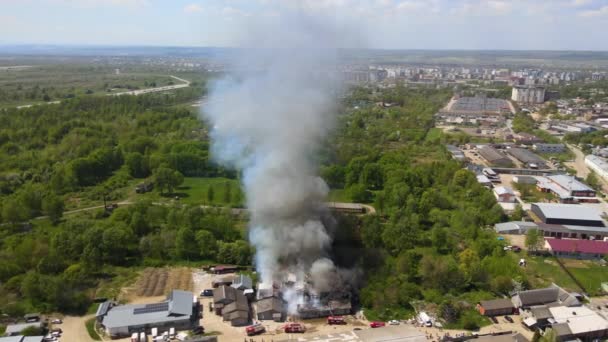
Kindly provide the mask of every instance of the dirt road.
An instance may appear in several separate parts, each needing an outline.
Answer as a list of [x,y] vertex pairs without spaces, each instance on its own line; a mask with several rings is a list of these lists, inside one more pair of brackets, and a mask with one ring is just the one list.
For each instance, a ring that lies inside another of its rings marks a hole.
[[57,326],[64,330],[60,341],[67,342],[95,342],[89,335],[85,326],[85,321],[95,316],[93,315],[87,315],[85,316],[65,316],[63,319],[63,324]]

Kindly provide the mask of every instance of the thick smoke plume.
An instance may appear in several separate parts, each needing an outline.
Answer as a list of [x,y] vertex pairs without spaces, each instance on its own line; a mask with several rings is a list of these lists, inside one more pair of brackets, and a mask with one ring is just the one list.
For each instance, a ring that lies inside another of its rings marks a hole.
[[[335,75],[337,52],[337,31],[328,28],[325,22],[313,16],[298,14],[251,28],[230,74],[213,85],[207,106],[202,110],[211,127],[212,153],[217,161],[242,170],[242,180],[251,217],[249,239],[256,249],[255,263],[263,284],[270,285],[284,281],[286,274],[294,274],[300,281],[309,280],[318,292],[329,290],[336,271],[332,261],[326,258],[331,239],[323,220],[326,210],[323,205],[329,188],[318,175],[315,156],[320,144],[331,129],[334,121],[334,107],[338,92],[338,83],[329,75]],[[287,298],[292,312],[296,300]]]

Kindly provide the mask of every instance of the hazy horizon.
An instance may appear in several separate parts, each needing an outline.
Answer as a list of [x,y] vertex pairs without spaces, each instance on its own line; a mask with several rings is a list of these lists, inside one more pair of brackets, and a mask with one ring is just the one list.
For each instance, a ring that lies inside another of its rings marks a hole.
[[0,17],[4,29],[0,33],[0,45],[32,44],[114,46],[227,47],[240,46],[243,32],[240,28],[278,20],[294,13],[319,16],[350,33],[345,41],[339,41],[343,48],[366,48],[388,50],[420,50],[563,51],[608,51],[608,40],[603,36],[608,26],[608,2],[603,0],[366,0],[176,0],[171,2],[156,0],[2,0],[3,12]]

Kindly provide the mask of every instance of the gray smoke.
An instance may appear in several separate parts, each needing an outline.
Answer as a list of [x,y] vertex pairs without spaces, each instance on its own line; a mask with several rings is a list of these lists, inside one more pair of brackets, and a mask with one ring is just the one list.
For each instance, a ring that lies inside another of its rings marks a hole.
[[[249,232],[250,241],[256,248],[255,264],[263,283],[270,284],[283,281],[287,273],[295,274],[300,280],[310,276],[317,291],[326,291],[332,284],[327,282],[335,272],[335,266],[326,256],[331,239],[321,219],[326,211],[323,205],[329,188],[317,174],[315,156],[320,144],[333,126],[338,84],[331,75],[335,76],[339,30],[330,27],[328,20],[302,13],[292,14],[268,23],[248,27],[246,37],[231,74],[213,85],[207,106],[203,108],[204,116],[211,125],[212,151],[214,158],[222,163],[243,170],[242,180],[251,217]],[[292,309],[295,300],[288,299]]]

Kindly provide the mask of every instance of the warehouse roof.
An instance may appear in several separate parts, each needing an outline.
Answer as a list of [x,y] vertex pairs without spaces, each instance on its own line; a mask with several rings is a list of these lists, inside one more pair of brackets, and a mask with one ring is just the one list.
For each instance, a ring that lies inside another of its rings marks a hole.
[[533,203],[532,207],[537,206],[546,218],[560,219],[579,220],[603,221],[600,211],[592,207],[582,205],[554,203]]
[[544,164],[544,160],[535,154],[526,149],[516,148],[510,148],[508,151],[509,155],[510,154],[521,162],[529,164],[529,163]]
[[524,234],[527,230],[531,229],[535,229],[539,228],[538,224],[534,222],[514,221],[509,222],[499,223],[495,224],[494,228],[498,233],[507,232],[517,231],[518,234]]
[[180,321],[185,319],[189,319],[193,312],[193,293],[185,291],[173,290],[167,300],[159,303],[122,305],[111,308],[107,313],[102,323],[106,328],[112,328],[136,325],[154,324],[162,322]]
[[579,181],[575,178],[571,176],[561,174],[559,175],[555,175],[547,176],[546,178],[568,191],[594,191],[592,188],[583,183]]
[[105,301],[98,306],[96,313],[96,317],[100,317],[105,315],[110,308],[111,306],[111,302],[109,301]]
[[558,337],[571,336],[572,332],[569,327],[567,323],[556,323],[558,324],[553,324],[551,327]]
[[518,295],[520,299],[522,305],[527,306],[541,304],[546,304],[558,301],[559,288],[555,287],[549,287],[551,288],[537,289],[519,292]]
[[530,308],[532,315],[535,319],[540,320],[551,318],[553,317],[547,305],[540,305],[538,306],[534,306]]
[[549,245],[552,250],[558,252],[570,252],[590,254],[600,254],[604,255],[608,254],[608,242],[604,241],[588,240],[560,239],[545,239]]
[[557,307],[549,308],[555,320],[559,323],[567,323],[569,328],[575,336],[577,335],[595,331],[608,330],[608,322],[602,317],[595,312],[585,306],[573,308],[574,307],[566,307],[561,306]]
[[585,158],[587,162],[590,162],[594,164],[602,170],[607,171],[608,173],[608,163],[606,160],[594,155],[587,155]]
[[236,289],[251,289],[253,285],[252,279],[248,276],[246,275],[240,274],[235,277],[231,286],[232,287]]
[[485,159],[491,162],[495,160],[499,160],[508,158],[499,152],[494,148],[490,146],[484,146],[478,150],[479,154]]
[[488,310],[497,310],[504,309],[513,308],[513,304],[510,299],[499,298],[501,299],[497,299],[482,301],[480,301],[480,305],[485,309]]

